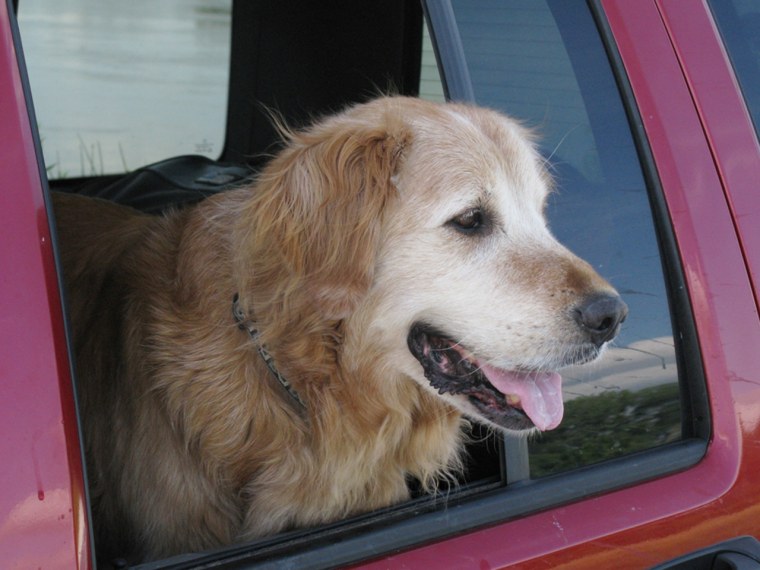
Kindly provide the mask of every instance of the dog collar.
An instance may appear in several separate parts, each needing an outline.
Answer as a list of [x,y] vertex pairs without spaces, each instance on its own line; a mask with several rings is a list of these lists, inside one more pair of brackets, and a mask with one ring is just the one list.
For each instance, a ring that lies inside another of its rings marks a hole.
[[261,343],[259,339],[259,333],[251,320],[247,318],[240,306],[239,298],[239,294],[235,293],[232,304],[232,311],[233,317],[241,330],[246,331],[254,342],[258,352],[272,374],[278,382],[285,390],[303,409],[307,407],[297,392],[288,381],[277,369],[271,355]]

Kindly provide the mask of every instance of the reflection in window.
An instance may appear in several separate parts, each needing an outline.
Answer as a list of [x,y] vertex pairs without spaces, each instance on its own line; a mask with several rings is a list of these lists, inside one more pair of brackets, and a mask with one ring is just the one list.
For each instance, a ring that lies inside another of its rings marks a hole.
[[601,362],[563,370],[566,407],[565,418],[559,429],[542,435],[530,443],[532,477],[542,476],[667,443],[681,438],[681,415],[673,334],[660,254],[647,191],[620,96],[594,22],[585,7],[568,1],[478,0],[454,0],[453,6],[477,103],[502,109],[535,129],[541,137],[541,150],[550,164],[558,188],[547,213],[555,235],[574,252],[588,261],[618,289],[631,310],[620,336]]

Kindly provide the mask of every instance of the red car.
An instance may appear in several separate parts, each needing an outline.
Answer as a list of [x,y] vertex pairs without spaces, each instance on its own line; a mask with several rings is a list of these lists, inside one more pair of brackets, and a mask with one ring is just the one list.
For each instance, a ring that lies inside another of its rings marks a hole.
[[[407,503],[323,527],[146,564],[140,568],[358,567],[369,568],[760,568],[760,277],[760,6],[744,0],[507,0],[349,1],[310,3],[232,0],[110,3],[10,1],[0,4],[0,483],[0,568],[9,569],[95,568],[85,473],[67,331],[65,293],[56,259],[55,220],[48,202],[50,190],[98,195],[154,212],[219,191],[255,170],[276,139],[265,109],[274,108],[292,125],[382,91],[473,102],[499,108],[535,128],[558,187],[548,213],[553,232],[617,287],[631,310],[622,335],[601,364],[565,372],[566,416],[560,428],[528,442],[477,431],[463,479],[437,496],[418,495]],[[98,568],[126,567],[119,559],[98,561]]]

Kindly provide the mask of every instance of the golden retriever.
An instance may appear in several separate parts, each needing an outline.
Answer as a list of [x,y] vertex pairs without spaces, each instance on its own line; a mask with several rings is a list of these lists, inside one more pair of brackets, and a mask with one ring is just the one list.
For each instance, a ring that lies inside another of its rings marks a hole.
[[510,118],[488,109],[386,96],[345,110],[287,138],[286,145],[251,185],[160,216],[150,216],[108,202],[69,195],[54,197],[72,328],[98,555],[145,560],[214,547],[294,528],[318,524],[396,503],[408,497],[407,478],[416,478],[427,491],[461,468],[464,417],[507,431],[554,428],[563,416],[560,367],[594,359],[615,335],[627,309],[609,284],[551,237],[543,215],[550,180],[526,130]]

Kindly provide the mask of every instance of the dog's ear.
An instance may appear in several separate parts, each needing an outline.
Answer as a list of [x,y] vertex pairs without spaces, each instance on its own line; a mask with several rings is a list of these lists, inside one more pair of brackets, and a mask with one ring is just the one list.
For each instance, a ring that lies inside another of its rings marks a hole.
[[247,227],[249,249],[242,254],[250,257],[239,261],[248,266],[256,295],[267,290],[269,298],[256,301],[298,305],[309,303],[328,319],[341,319],[348,315],[371,285],[382,217],[388,203],[396,198],[397,192],[392,180],[401,165],[405,151],[411,140],[410,131],[398,114],[387,108],[381,110],[360,106],[315,125],[306,131],[287,135],[287,146],[265,169],[242,218]]

